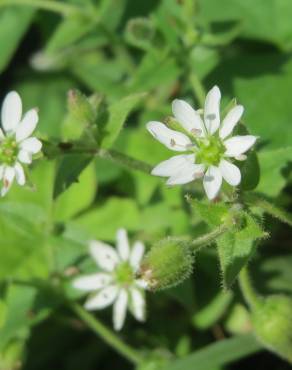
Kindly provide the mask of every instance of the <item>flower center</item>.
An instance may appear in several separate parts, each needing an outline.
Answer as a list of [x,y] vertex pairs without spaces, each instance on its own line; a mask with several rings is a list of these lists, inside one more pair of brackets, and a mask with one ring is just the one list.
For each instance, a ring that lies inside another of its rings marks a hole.
[[220,139],[212,136],[208,138],[200,140],[199,145],[199,149],[196,153],[196,163],[200,164],[201,163],[208,165],[213,165],[217,166],[219,163],[226,149]]
[[18,151],[19,151],[17,143],[14,137],[5,137],[0,143],[0,163],[8,165],[14,165],[17,159]]
[[134,273],[132,268],[128,262],[123,262],[117,266],[115,272],[115,277],[116,281],[119,285],[128,286],[132,284],[134,280]]

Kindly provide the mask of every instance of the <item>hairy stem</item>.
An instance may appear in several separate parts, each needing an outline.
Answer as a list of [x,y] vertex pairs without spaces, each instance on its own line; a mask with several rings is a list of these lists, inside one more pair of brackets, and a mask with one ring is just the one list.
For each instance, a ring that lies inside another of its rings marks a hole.
[[194,248],[195,251],[201,248],[202,247],[206,246],[213,242],[220,236],[230,229],[230,225],[224,224],[222,224],[214,229],[210,232],[203,235],[195,239],[190,242],[190,246]]
[[82,321],[86,323],[89,328],[91,329],[108,344],[118,352],[124,357],[126,358],[135,365],[139,364],[143,361],[143,357],[134,349],[128,345],[123,341],[113,332],[109,329],[103,324],[95,317],[84,309],[83,307],[76,303],[71,302],[70,305],[72,309],[75,313]]
[[37,8],[54,12],[61,14],[64,16],[68,16],[74,14],[80,14],[88,16],[90,16],[90,14],[84,9],[64,2],[45,0],[39,1],[41,0],[0,0],[0,7],[15,5],[26,6],[36,7]]
[[243,295],[245,300],[250,307],[252,308],[257,306],[260,302],[260,298],[254,288],[250,278],[249,272],[247,267],[245,266],[241,271],[239,275],[239,284]]
[[245,194],[244,199],[249,205],[258,207],[262,209],[264,211],[272,216],[289,225],[292,226],[292,215],[291,215],[284,210],[278,207],[261,197],[253,193],[249,194]]

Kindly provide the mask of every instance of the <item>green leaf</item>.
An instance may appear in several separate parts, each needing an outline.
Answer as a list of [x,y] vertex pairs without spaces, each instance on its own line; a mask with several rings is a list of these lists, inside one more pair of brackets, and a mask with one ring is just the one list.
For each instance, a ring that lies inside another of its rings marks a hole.
[[218,252],[223,278],[223,284],[225,288],[230,288],[243,266],[246,265],[253,255],[256,248],[256,241],[265,236],[265,234],[255,219],[250,215],[246,213],[241,213],[242,221],[242,226],[240,230],[236,228],[229,232],[227,232],[217,239]]
[[79,40],[91,30],[96,26],[97,21],[93,21],[85,17],[79,15],[77,16],[73,16],[65,19],[61,23],[57,28],[46,47],[45,52],[49,54],[53,54],[65,48],[67,48]]
[[9,341],[17,336],[27,337],[29,332],[29,328],[31,320],[29,313],[33,306],[35,297],[37,292],[35,288],[24,286],[10,286],[6,299],[7,309],[7,313],[5,322],[3,326],[0,331],[0,350],[4,348],[4,347]]
[[135,202],[131,199],[112,197],[103,204],[75,219],[74,223],[76,222],[78,226],[83,228],[88,233],[91,238],[95,238],[103,240],[112,240],[114,237],[118,228],[124,227],[128,230],[136,230],[143,227],[140,218],[140,214]]
[[204,348],[193,353],[181,359],[176,360],[166,366],[163,370],[181,370],[186,369],[207,370],[211,370],[225,365],[255,353],[262,349],[262,347],[255,339],[252,335],[242,335],[229,339],[225,339],[209,345]]
[[55,199],[63,192],[71,186],[74,182],[78,182],[78,178],[82,171],[86,168],[93,158],[93,155],[79,154],[71,154],[63,156],[60,161],[57,171],[54,185],[53,198]]
[[230,207],[223,203],[212,203],[208,201],[200,201],[196,199],[193,199],[188,196],[187,199],[188,203],[192,206],[193,212],[199,214],[202,220],[211,226],[218,226],[222,224],[223,223],[230,212]]
[[261,169],[261,178],[256,190],[265,194],[272,197],[276,197],[281,191],[285,185],[287,180],[284,178],[283,170],[291,160],[292,156],[292,147],[285,148],[277,149],[275,150],[263,151],[259,153],[259,157]]
[[106,148],[110,148],[114,142],[117,138],[123,126],[128,115],[142,100],[146,95],[145,93],[136,93],[138,94],[133,94],[121,99],[110,106],[108,110],[108,117],[107,122],[103,125],[104,135],[101,142],[101,147]]
[[240,189],[247,191],[249,191],[255,189],[259,183],[260,179],[260,167],[258,159],[258,157],[255,151],[251,151],[248,155],[247,159],[243,162],[241,166],[239,166],[241,172],[242,180],[240,184]]
[[24,7],[10,7],[5,9],[2,8],[0,11],[0,43],[1,47],[0,62],[0,73],[4,70],[10,61],[21,40],[25,33],[28,29],[35,13],[35,9]]

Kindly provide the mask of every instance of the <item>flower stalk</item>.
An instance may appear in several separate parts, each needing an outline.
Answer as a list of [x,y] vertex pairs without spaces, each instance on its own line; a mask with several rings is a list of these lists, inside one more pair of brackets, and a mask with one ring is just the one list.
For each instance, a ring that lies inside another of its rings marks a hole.
[[260,305],[260,300],[261,300],[253,286],[253,285],[250,278],[249,272],[247,267],[245,266],[241,271],[239,277],[239,282],[240,288],[245,300],[249,306],[253,309],[256,308]]
[[71,308],[80,319],[92,330],[108,344],[123,356],[131,362],[136,365],[140,364],[143,360],[143,358],[138,352],[128,345],[123,341],[113,332],[109,329],[96,318],[77,303],[71,302],[70,305]]

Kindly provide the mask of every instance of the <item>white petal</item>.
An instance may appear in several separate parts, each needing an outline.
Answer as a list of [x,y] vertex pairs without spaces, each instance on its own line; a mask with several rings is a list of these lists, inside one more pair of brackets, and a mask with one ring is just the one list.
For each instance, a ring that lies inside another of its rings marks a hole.
[[194,163],[195,159],[195,155],[194,154],[184,155],[185,154],[181,155],[174,156],[167,160],[160,163],[155,167],[153,169],[151,172],[152,175],[167,177],[172,176],[179,172],[186,162],[190,163]]
[[225,160],[221,160],[219,166],[221,173],[226,182],[233,186],[237,186],[240,183],[241,179],[241,174],[239,168],[233,164]]
[[228,112],[221,125],[221,127],[219,133],[220,138],[224,139],[231,134],[235,126],[239,121],[243,113],[244,109],[245,108],[241,105],[237,105]]
[[94,274],[82,276],[73,280],[72,284],[74,288],[79,289],[85,291],[94,291],[103,288],[108,285],[112,282],[112,277],[110,274],[104,273],[97,273],[95,274]]
[[120,258],[125,261],[129,259],[130,251],[129,243],[127,233],[125,229],[119,229],[117,232],[116,238],[117,242],[117,248]]
[[1,115],[2,125],[4,129],[6,132],[10,131],[14,131],[16,127],[19,123],[21,119],[22,111],[22,104],[21,99],[18,93],[14,91],[13,91],[9,93],[8,93],[5,98],[2,106]]
[[91,255],[98,265],[99,266],[103,269],[107,271],[113,271],[119,261],[119,258],[117,252],[110,246],[102,242],[94,240],[90,242],[89,246]]
[[240,155],[244,153],[252,147],[255,143],[257,138],[256,136],[249,135],[245,135],[243,136],[235,136],[223,142],[226,148],[226,150],[225,155],[231,157],[239,156]]
[[147,124],[147,129],[153,136],[156,139],[166,146],[168,148],[175,151],[186,151],[188,146],[192,145],[191,140],[187,136],[180,132],[169,129],[167,126],[160,122],[152,121]]
[[184,166],[181,170],[181,171],[172,176],[167,180],[166,184],[169,185],[180,185],[185,184],[191,182],[200,177],[202,177],[205,167],[204,165],[200,164],[195,164],[191,163],[189,164]]
[[15,171],[14,167],[5,167],[3,175],[3,185],[1,191],[1,196],[5,196],[6,194],[9,190],[13,182],[15,175]]
[[208,93],[206,97],[204,111],[204,121],[207,129],[210,134],[212,134],[216,132],[220,125],[220,104],[221,94],[219,88],[215,85]]
[[25,184],[25,174],[22,165],[19,163],[17,161],[15,165],[14,165],[16,180],[18,184],[22,186],[23,185]]
[[126,290],[122,289],[119,293],[117,298],[114,304],[113,311],[113,317],[114,329],[117,331],[121,330],[123,326],[126,316],[127,307],[128,301],[128,294]]
[[141,261],[143,257],[145,249],[145,247],[143,243],[139,241],[136,241],[134,244],[130,254],[130,264],[136,272],[140,266]]
[[42,148],[42,144],[41,141],[34,137],[30,137],[21,142],[20,147],[20,148],[25,150],[33,154],[34,154],[38,153],[41,149]]
[[27,138],[32,134],[35,129],[38,122],[38,114],[37,109],[31,109],[31,110],[27,112],[22,120],[16,128],[16,141],[18,142],[23,140]]
[[133,287],[130,291],[131,297],[131,304],[134,316],[138,321],[145,321],[145,301],[143,293],[138,289],[134,288]]
[[114,302],[117,296],[119,290],[117,286],[113,285],[104,288],[92,297],[87,300],[84,306],[88,310],[102,309],[109,306],[110,305]]
[[135,285],[139,288],[145,290],[148,288],[148,284],[145,280],[141,279],[136,279],[135,281]]
[[32,161],[32,153],[28,152],[25,150],[20,150],[18,154],[18,156],[17,156],[19,161],[26,164],[30,164]]
[[203,185],[207,196],[210,200],[215,198],[217,195],[220,189],[222,182],[222,176],[221,172],[218,167],[212,166],[210,166],[206,172],[203,181]]
[[186,102],[185,101],[176,99],[177,100],[174,100],[172,104],[172,108],[173,114],[176,119],[182,126],[185,130],[196,136],[204,136],[205,133],[204,124],[199,114]]

